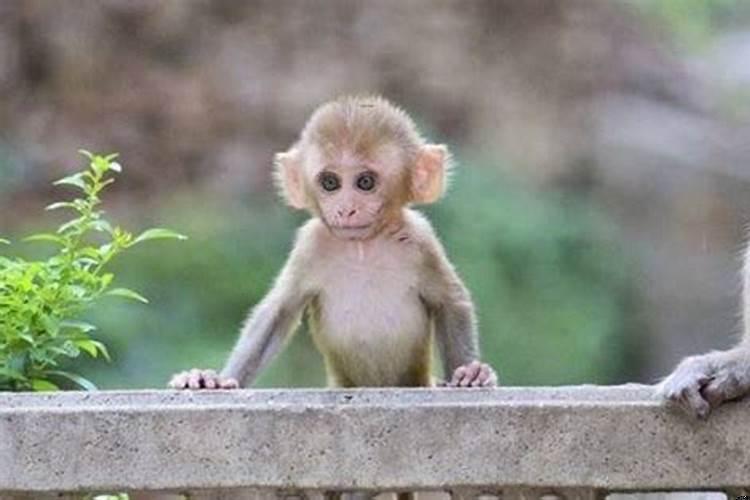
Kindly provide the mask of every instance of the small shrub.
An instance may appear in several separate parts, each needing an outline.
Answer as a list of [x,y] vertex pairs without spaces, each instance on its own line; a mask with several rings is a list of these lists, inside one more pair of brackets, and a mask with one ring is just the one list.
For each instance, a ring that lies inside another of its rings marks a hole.
[[[82,352],[94,358],[110,359],[105,345],[90,336],[96,326],[80,320],[80,315],[104,296],[116,296],[146,303],[146,299],[133,290],[113,286],[115,276],[107,269],[112,259],[126,250],[145,241],[164,238],[185,239],[182,235],[166,229],[153,228],[136,235],[108,222],[99,206],[101,192],[115,180],[112,174],[122,172],[115,154],[103,156],[81,151],[89,162],[86,169],[57,181],[55,185],[69,186],[82,191],[82,197],[49,205],[46,210],[71,210],[75,216],[58,227],[55,232],[30,235],[25,241],[53,243],[58,251],[45,260],[26,260],[20,257],[0,256],[0,390],[56,390],[62,385],[90,390],[96,388],[91,382],[78,374],[60,368],[64,360],[78,357]],[[0,244],[7,245],[9,241],[0,239]]]

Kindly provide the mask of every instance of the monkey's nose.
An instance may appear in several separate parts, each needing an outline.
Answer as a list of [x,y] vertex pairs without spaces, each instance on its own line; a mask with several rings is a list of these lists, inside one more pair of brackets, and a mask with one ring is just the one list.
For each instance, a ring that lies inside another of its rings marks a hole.
[[357,214],[357,208],[349,210],[346,209],[342,209],[338,210],[338,213],[339,217],[344,218],[350,218]]

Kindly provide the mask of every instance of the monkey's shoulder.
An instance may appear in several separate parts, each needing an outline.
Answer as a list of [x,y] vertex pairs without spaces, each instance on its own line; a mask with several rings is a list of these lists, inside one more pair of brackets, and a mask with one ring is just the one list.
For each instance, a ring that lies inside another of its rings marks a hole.
[[434,244],[437,240],[437,236],[431,223],[427,217],[422,213],[413,209],[406,209],[404,212],[404,225],[401,232],[409,236],[410,240],[421,247]]

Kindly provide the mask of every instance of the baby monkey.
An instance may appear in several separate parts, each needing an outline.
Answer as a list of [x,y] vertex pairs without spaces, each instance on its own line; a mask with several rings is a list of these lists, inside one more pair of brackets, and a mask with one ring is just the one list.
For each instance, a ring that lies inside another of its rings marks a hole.
[[282,196],[291,207],[308,211],[313,217],[300,228],[288,260],[267,296],[253,309],[221,374],[199,368],[174,375],[169,385],[174,388],[232,388],[249,385],[279,351],[306,311],[312,337],[325,362],[331,387],[431,387],[431,359],[433,337],[440,351],[447,387],[489,387],[498,383],[492,367],[480,362],[476,321],[472,301],[427,219],[409,206],[436,202],[445,190],[451,158],[445,145],[426,144],[408,114],[380,97],[344,97],[318,107],[303,129],[298,141],[286,152],[275,155],[275,174]]
[[658,387],[659,393],[668,400],[679,404],[689,413],[701,419],[706,418],[712,409],[727,401],[731,401],[750,393],[750,245],[745,252],[743,276],[743,311],[744,333],[738,345],[726,351],[715,351],[700,355],[687,357],[676,368]]

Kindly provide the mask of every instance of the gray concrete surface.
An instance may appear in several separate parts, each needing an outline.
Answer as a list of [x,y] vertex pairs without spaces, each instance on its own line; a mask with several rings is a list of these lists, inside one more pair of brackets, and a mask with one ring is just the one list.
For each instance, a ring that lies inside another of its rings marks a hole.
[[630,385],[611,387],[511,388],[472,390],[262,390],[179,392],[172,391],[30,394],[0,394],[0,492],[162,490],[186,490],[258,487],[285,489],[343,489],[540,488],[598,488],[610,491],[741,488],[750,484],[750,401],[730,404],[719,410],[706,422],[695,421],[676,410],[664,407],[647,386]]

